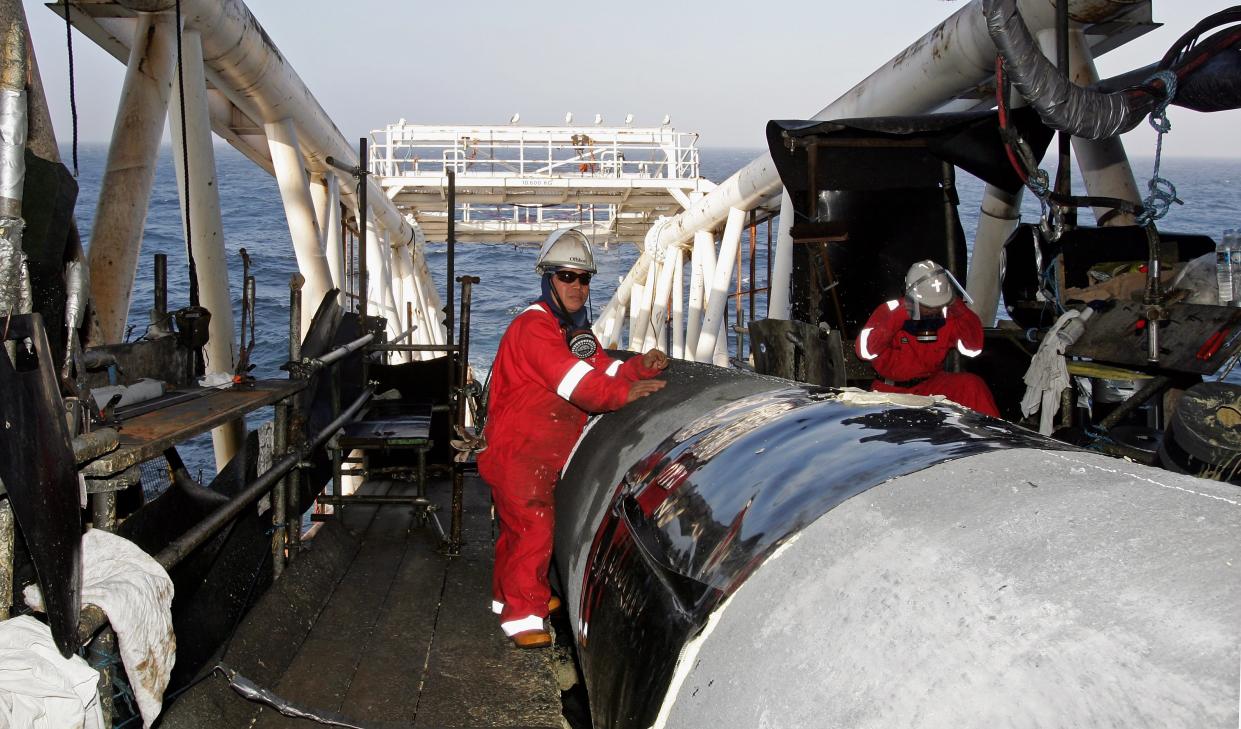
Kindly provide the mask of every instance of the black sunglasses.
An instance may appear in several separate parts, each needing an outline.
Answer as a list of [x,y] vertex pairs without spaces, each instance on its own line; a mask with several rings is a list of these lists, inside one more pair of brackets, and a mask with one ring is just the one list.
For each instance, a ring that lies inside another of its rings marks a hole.
[[554,272],[555,277],[561,282],[567,284],[571,284],[579,280],[583,286],[589,286],[593,274],[586,272],[579,273],[571,271],[562,270]]

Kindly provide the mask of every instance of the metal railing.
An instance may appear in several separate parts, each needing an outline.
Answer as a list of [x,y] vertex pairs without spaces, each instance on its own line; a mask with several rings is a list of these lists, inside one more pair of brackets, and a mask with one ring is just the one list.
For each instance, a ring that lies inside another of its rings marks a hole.
[[551,127],[445,127],[397,124],[372,132],[373,152],[370,168],[373,174],[389,177],[420,176],[442,176],[449,170],[464,176],[540,178],[691,179],[699,177],[698,135],[664,128]]

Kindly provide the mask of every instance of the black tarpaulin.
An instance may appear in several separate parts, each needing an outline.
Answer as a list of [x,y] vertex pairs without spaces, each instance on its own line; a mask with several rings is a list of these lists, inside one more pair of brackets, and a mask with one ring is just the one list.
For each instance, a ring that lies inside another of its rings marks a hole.
[[[773,120],[766,125],[769,148],[783,184],[791,193],[808,191],[808,145],[815,144],[817,157],[816,190],[868,190],[936,184],[942,177],[942,162],[950,163],[987,182],[1015,194],[1023,183],[1011,166],[1001,136],[997,112],[968,112],[960,113],[815,121]],[[1054,133],[1040,122],[1032,109],[1013,110],[1008,121],[1040,159]]]

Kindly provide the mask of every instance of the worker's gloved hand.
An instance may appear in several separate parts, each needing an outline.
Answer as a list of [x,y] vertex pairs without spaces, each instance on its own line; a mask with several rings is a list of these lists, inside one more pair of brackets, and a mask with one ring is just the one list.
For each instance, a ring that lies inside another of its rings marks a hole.
[[631,403],[638,399],[645,397],[665,387],[667,383],[661,380],[650,379],[634,381],[630,386],[625,404]]
[[642,365],[647,369],[655,369],[660,370],[665,369],[668,365],[668,357],[664,352],[658,349],[651,349],[642,355]]

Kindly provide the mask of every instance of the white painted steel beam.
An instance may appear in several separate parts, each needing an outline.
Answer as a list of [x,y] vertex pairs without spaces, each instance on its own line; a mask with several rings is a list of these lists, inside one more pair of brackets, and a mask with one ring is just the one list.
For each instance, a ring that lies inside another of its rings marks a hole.
[[[329,155],[347,165],[357,165],[356,144],[349,144],[292,67],[279,52],[241,0],[185,0],[183,10],[187,25],[203,32],[204,55],[207,65],[215,71],[218,88],[240,109],[252,118],[265,124],[288,118],[295,120],[307,166],[311,172],[322,173],[329,169],[324,161]],[[387,201],[379,187],[372,182],[368,200],[383,226],[391,230],[402,240],[412,240],[413,232],[409,225]]]
[[[208,343],[204,348],[206,374],[233,374],[235,366],[235,332],[227,255],[220,206],[218,179],[214,156],[205,77],[202,68],[200,36],[195,30],[182,33],[182,81],[184,85],[184,135],[182,131],[181,95],[178,83],[173,83],[169,114],[172,137],[174,168],[181,200],[182,218],[185,236],[190,242],[197,275],[201,305],[211,312]],[[240,448],[246,433],[244,420],[239,419],[212,431],[217,473],[229,462]],[[182,149],[188,156],[188,197],[186,167]]]
[[[994,71],[995,48],[987,31],[979,0],[973,0],[811,118],[819,120],[924,113],[932,110],[985,81]],[[715,229],[727,216],[730,208],[747,210],[779,191],[780,181],[769,154],[763,154],[746,165],[695,205],[661,229],[660,242],[665,245],[679,245],[689,240],[697,230]],[[1135,7],[1149,6],[1149,0],[1070,0],[1069,9],[1074,22],[1100,23],[1132,11]],[[1053,26],[1056,6],[1047,0],[1019,0],[1018,6],[1032,33]]]
[[116,117],[92,232],[88,258],[92,293],[95,305],[98,330],[92,337],[93,343],[119,343],[123,337],[142,243],[143,231],[171,89],[175,50],[175,29],[172,14],[143,14],[138,16]]
[[652,251],[652,265],[648,266],[646,278],[641,290],[641,296],[636,299],[637,304],[636,315],[631,315],[630,326],[630,350],[635,351],[644,351],[646,342],[650,339],[657,339],[658,333],[651,331],[652,321],[652,313],[655,302],[662,263],[662,254],[658,251]]
[[703,230],[695,234],[691,257],[690,280],[690,288],[688,300],[687,325],[684,350],[685,358],[691,361],[697,361],[697,352],[708,295],[708,289],[714,276],[715,264],[715,244],[712,232]]
[[707,296],[706,308],[703,320],[701,333],[696,349],[696,360],[702,362],[717,360],[717,344],[726,344],[723,328],[730,284],[734,265],[738,255],[741,236],[744,226],[746,211],[733,207],[729,213],[721,240],[719,254],[715,267],[710,290]]
[[344,242],[342,236],[341,213],[341,198],[339,181],[336,175],[326,175],[325,178],[328,195],[327,206],[327,218],[321,229],[325,243],[324,248],[333,284],[339,290],[338,301],[343,309],[347,304],[345,295],[346,283],[345,279],[347,269]]
[[672,293],[673,283],[679,262],[680,248],[670,248],[662,251],[660,268],[655,284],[655,288],[650,317],[650,323],[641,352],[657,347],[667,352],[667,328],[669,309],[669,298]]
[[668,354],[676,358],[684,358],[685,352],[684,307],[684,250],[676,247],[673,251],[675,257],[674,266],[674,277],[671,297],[672,319],[671,325],[673,334],[672,347]]
[[382,265],[380,270],[385,286],[385,309],[387,313],[387,331],[389,341],[395,341],[404,330],[404,321],[406,317],[406,312],[403,299],[398,301],[397,294],[400,287],[400,279],[396,278],[396,269],[394,263],[394,249],[392,232],[382,227],[379,235],[383,245]]
[[1005,259],[1004,244],[1019,223],[1022,192],[1011,194],[993,185],[985,185],[975,237],[973,253],[967,274],[966,287],[974,303],[971,307],[979,317],[984,326],[993,326],[996,320],[1000,290],[1001,275]]
[[309,179],[303,166],[303,159],[296,130],[292,122],[287,119],[264,124],[272,159],[299,270],[305,279],[301,317],[301,332],[304,336],[320,303],[332,286],[331,277],[323,250],[310,191]]
[[[325,158],[331,155],[345,165],[357,165],[356,145],[347,142],[289,64],[272,43],[241,0],[184,0],[183,9],[186,27],[201,31],[208,83],[213,86],[212,121],[214,130],[263,168],[275,172],[262,126],[292,118],[306,160],[300,164],[314,174],[328,173]],[[134,22],[108,4],[75,5],[74,25],[115,56],[124,60],[124,49],[132,45],[126,26]],[[402,245],[410,245],[416,237],[413,226],[400,215],[372,180],[367,200],[385,228],[392,230]],[[350,203],[356,195],[352,185],[346,185],[341,196]],[[309,280],[312,272],[302,270]]]
[[367,230],[366,243],[368,289],[366,293],[368,304],[368,315],[387,318],[389,327],[391,326],[391,309],[389,293],[391,281],[384,272],[388,268],[387,257],[388,247],[383,237],[383,230],[373,216],[367,216],[366,221]]
[[777,234],[776,247],[773,255],[771,279],[768,300],[768,318],[786,320],[791,318],[791,288],[793,241],[790,231],[795,215],[790,195],[785,190],[781,195],[779,220],[768,223],[777,225]]

